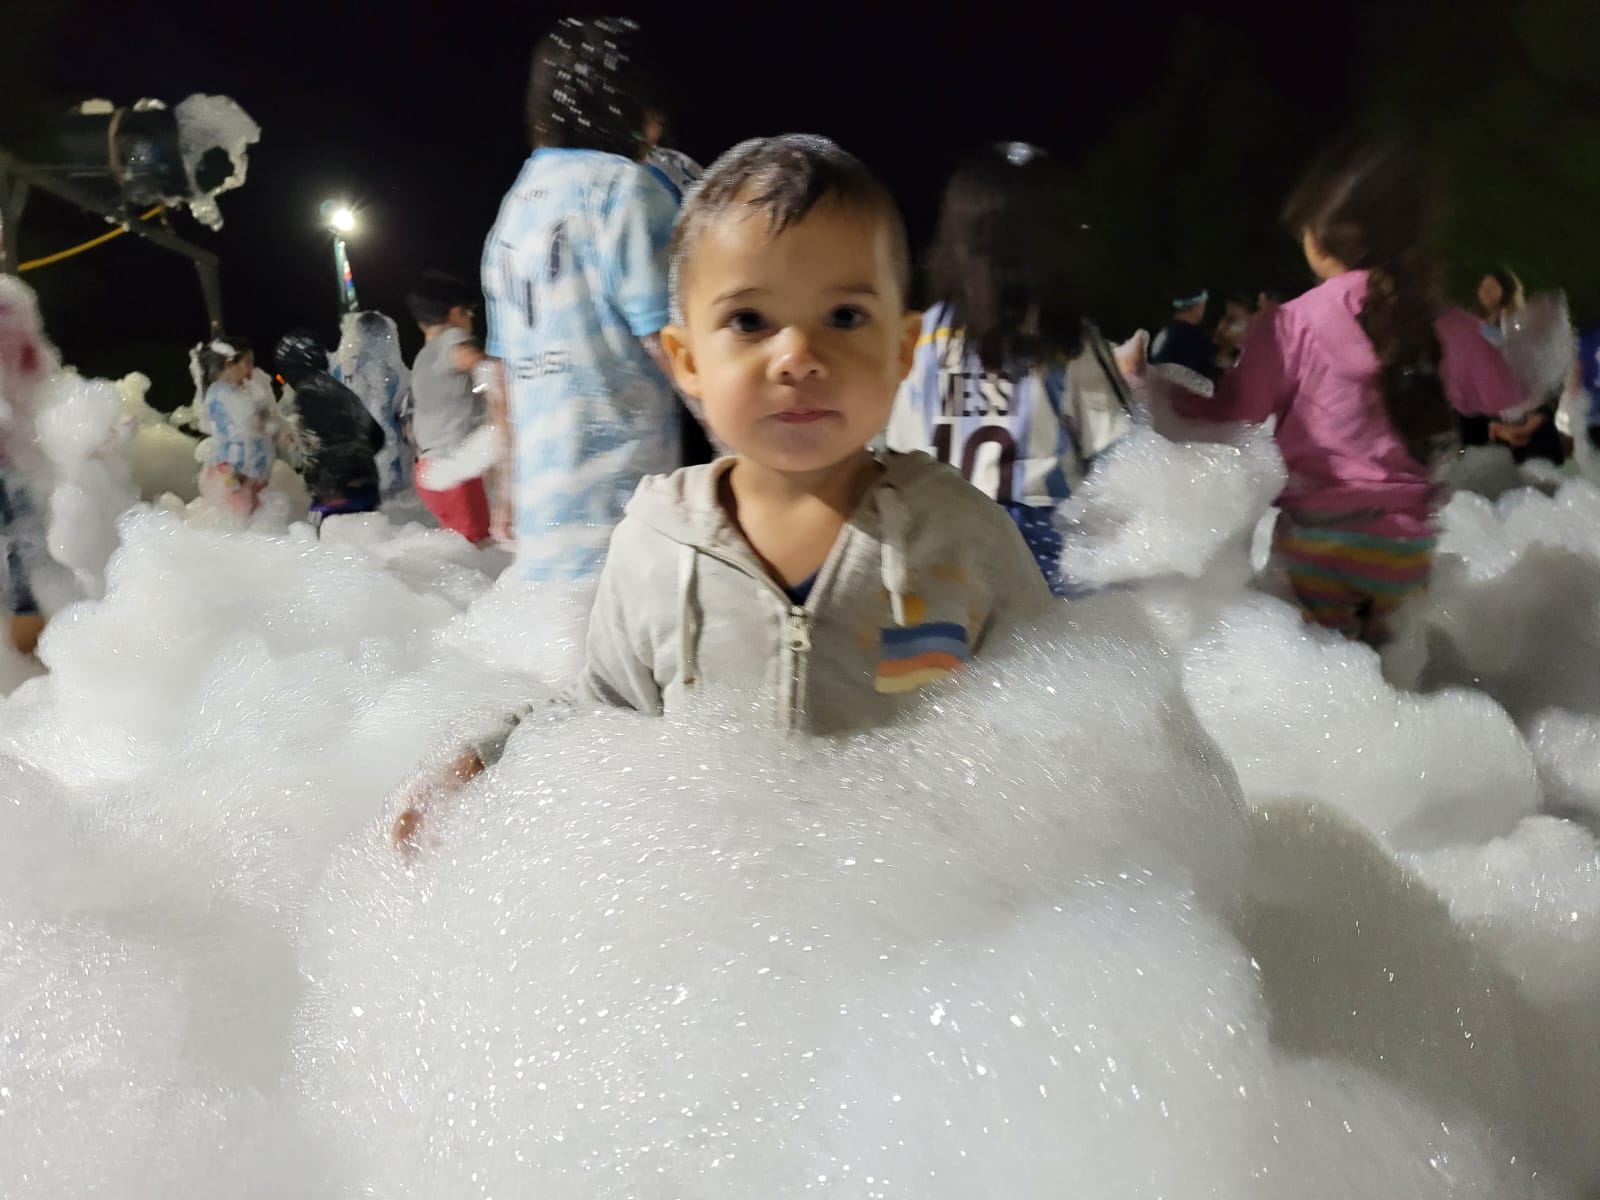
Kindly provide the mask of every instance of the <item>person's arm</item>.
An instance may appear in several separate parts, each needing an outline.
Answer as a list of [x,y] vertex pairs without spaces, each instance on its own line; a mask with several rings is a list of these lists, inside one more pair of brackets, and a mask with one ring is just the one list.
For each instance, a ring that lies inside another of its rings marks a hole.
[[512,498],[512,472],[513,432],[506,392],[504,364],[502,360],[488,356],[480,359],[473,373],[475,383],[484,389],[486,414],[497,444],[496,463],[483,476],[494,500],[491,518],[491,535],[496,542],[507,544],[515,541],[514,512]]
[[1287,309],[1279,309],[1269,318],[1255,322],[1246,340],[1237,365],[1221,377],[1211,398],[1204,399],[1178,391],[1173,395],[1173,406],[1181,416],[1220,423],[1260,423],[1274,415],[1283,416],[1293,395],[1292,374],[1287,361],[1291,339],[1290,317]]
[[430,762],[412,776],[401,789],[399,803],[401,810],[390,827],[391,844],[402,851],[415,852],[425,819],[485,770],[486,765],[476,747],[467,747],[460,750],[443,762]]
[[597,250],[606,297],[623,318],[633,335],[641,340],[654,337],[669,322],[670,312],[668,289],[669,247],[676,209],[666,191],[639,166],[637,179],[622,188],[597,237]]
[[1046,616],[1058,601],[1041,571],[1039,564],[1016,525],[999,506],[990,504],[993,514],[985,519],[989,528],[982,531],[983,544],[990,547],[981,574],[990,592],[990,609],[977,635],[973,650],[978,652],[995,637],[1008,635]]
[[1530,398],[1516,380],[1502,351],[1481,335],[1475,318],[1459,310],[1453,310],[1442,315],[1437,325],[1441,346],[1440,376],[1447,399],[1458,412],[1470,416],[1502,417],[1512,422],[1520,422],[1538,402],[1537,396]]
[[451,349],[451,365],[454,370],[469,375],[488,357],[475,339],[465,338]]
[[1047,373],[1044,381],[1047,389],[1055,388],[1064,391],[1057,409],[1072,435],[1076,464],[1062,463],[1070,479],[1074,473],[1072,467],[1085,472],[1093,461],[1130,431],[1132,420],[1124,395],[1123,371],[1110,349],[1100,342],[1098,334],[1091,331],[1085,353],[1064,371]]

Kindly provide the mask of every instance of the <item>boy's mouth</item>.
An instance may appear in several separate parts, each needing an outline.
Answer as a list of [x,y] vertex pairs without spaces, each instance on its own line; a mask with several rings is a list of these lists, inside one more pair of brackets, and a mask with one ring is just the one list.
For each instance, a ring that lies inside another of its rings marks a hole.
[[834,410],[824,409],[790,409],[774,414],[774,418],[782,423],[793,424],[809,424],[838,414]]

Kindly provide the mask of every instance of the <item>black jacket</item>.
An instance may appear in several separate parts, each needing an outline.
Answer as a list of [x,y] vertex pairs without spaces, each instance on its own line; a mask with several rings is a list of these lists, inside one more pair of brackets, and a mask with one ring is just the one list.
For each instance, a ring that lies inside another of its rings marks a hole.
[[1174,320],[1158,337],[1150,352],[1150,361],[1156,364],[1169,363],[1188,368],[1214,381],[1220,377],[1221,371],[1216,364],[1217,347],[1210,336],[1201,327],[1187,322]]
[[314,499],[350,498],[379,491],[379,476],[375,457],[385,444],[385,432],[352,391],[323,370],[303,377],[293,396],[305,445],[303,477]]

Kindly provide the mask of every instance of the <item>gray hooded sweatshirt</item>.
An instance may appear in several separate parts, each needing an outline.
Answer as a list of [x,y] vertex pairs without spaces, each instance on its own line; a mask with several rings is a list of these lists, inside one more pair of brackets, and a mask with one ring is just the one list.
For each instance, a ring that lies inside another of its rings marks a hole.
[[[990,638],[1041,613],[1055,602],[1015,524],[1002,508],[923,452],[882,454],[883,472],[846,522],[802,605],[773,580],[718,501],[719,480],[735,460],[725,459],[642,481],[613,537],[588,628],[586,667],[572,691],[573,698],[655,714],[688,709],[701,696],[745,695],[758,721],[788,732],[831,733],[886,724],[927,686],[949,677]],[[479,743],[481,753],[498,754],[505,732]]]

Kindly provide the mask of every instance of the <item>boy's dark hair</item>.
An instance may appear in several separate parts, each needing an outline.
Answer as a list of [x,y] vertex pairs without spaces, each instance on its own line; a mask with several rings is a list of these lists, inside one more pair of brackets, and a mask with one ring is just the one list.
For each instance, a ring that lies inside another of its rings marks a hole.
[[734,210],[759,210],[767,217],[769,232],[774,235],[800,221],[824,201],[883,220],[888,227],[894,271],[904,299],[909,290],[909,252],[903,220],[890,193],[863,163],[823,136],[790,134],[776,137],[750,139],[723,153],[687,194],[675,226],[671,243],[671,292],[675,319],[682,319],[681,288],[686,269],[702,231]]
[[527,118],[533,147],[560,147],[597,150],[637,159],[642,148],[644,89],[631,67],[639,54],[640,26],[627,18],[563,19],[534,48],[527,98]]
[[303,381],[314,375],[327,372],[329,365],[328,353],[313,333],[304,329],[297,329],[283,336],[275,348],[274,359],[278,372],[290,386],[299,389]]
[[1345,140],[1316,160],[1291,196],[1282,215],[1285,226],[1297,237],[1308,230],[1325,252],[1350,269],[1368,271],[1366,296],[1357,319],[1377,355],[1386,416],[1409,452],[1420,464],[1431,464],[1456,431],[1456,419],[1438,374],[1443,352],[1434,325],[1441,309],[1434,267],[1425,244],[1438,215],[1438,198],[1422,155],[1399,140]]
[[929,282],[932,299],[950,306],[950,326],[959,329],[986,369],[997,372],[1017,364],[1059,361],[1075,357],[1082,347],[1083,317],[1075,260],[1070,183],[1065,169],[1035,148],[1021,143],[1008,143],[966,161],[945,187],[935,240],[929,254]]
[[418,277],[408,289],[406,300],[409,313],[419,326],[428,327],[447,324],[452,310],[458,307],[469,309],[476,307],[479,298],[476,290],[459,278],[440,271],[427,271]]

